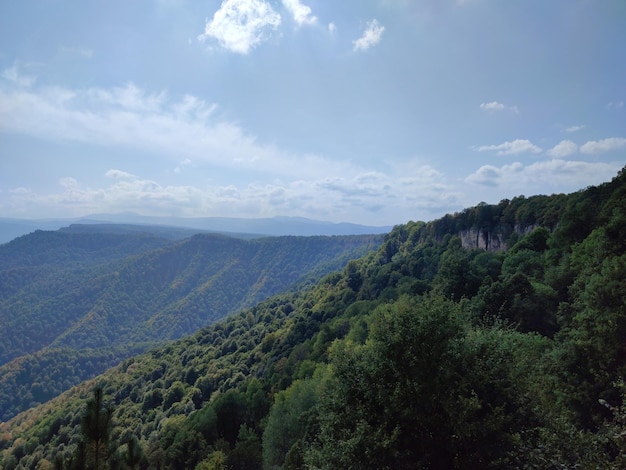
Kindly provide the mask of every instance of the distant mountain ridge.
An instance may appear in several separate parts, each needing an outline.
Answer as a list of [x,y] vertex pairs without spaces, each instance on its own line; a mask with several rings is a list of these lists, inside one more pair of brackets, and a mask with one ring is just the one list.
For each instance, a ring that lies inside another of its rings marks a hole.
[[[175,228],[188,231],[221,233],[229,235],[242,234],[250,234],[260,236],[318,236],[380,234],[388,233],[392,228],[391,226],[372,226],[349,223],[336,223],[299,217],[246,218],[213,217],[193,218],[146,216],[127,212],[116,214],[96,214],[78,218],[58,219],[32,219],[0,218],[0,243],[5,243],[19,236],[30,233],[37,229],[44,230],[56,230],[73,224],[88,225],[107,224],[135,226],[139,227],[143,226],[160,227],[165,230]],[[185,236],[192,236],[192,232]]]

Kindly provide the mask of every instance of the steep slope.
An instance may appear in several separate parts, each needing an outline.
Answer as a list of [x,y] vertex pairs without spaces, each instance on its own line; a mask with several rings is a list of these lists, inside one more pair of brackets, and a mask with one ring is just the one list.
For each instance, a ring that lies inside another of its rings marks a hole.
[[148,234],[121,235],[117,234],[67,234],[59,232],[36,231],[32,234],[20,237],[7,244],[0,245],[0,334],[3,340],[0,346],[0,364],[25,353],[33,352],[48,344],[67,327],[68,323],[80,315],[86,295],[80,291],[97,289],[96,280],[122,266],[128,258],[152,251],[168,245],[170,241]]
[[[76,348],[94,348],[135,342],[171,339],[190,333],[233,311],[252,304],[269,295],[294,285],[318,265],[335,261],[338,267],[344,258],[374,247],[380,239],[374,236],[334,237],[282,237],[245,241],[217,235],[198,235],[115,265],[80,273],[82,278],[78,285],[52,285],[47,294],[16,282],[17,288],[5,290],[2,307],[2,334],[8,338],[22,337],[30,339],[33,345],[18,352],[31,352],[46,346],[60,346]],[[11,358],[10,343],[2,345],[7,351],[1,356],[5,362]]]
[[[129,443],[138,442],[144,466],[151,468],[193,468],[221,463],[234,468],[416,468],[624,468],[626,451],[623,439],[626,414],[624,376],[626,372],[626,286],[626,170],[609,183],[551,200],[562,209],[552,226],[542,223],[552,206],[549,202],[525,222],[536,227],[525,235],[512,231],[505,243],[509,248],[502,252],[463,249],[458,224],[445,233],[438,221],[394,227],[379,250],[349,264],[341,272],[328,275],[310,290],[277,296],[186,338],[128,360],[98,378],[0,426],[3,468],[44,461],[79,464],[80,422],[95,387],[101,387],[114,415],[111,441],[120,447],[112,459],[125,460]],[[533,207],[518,203],[514,216],[519,219]],[[461,224],[462,214],[446,219]],[[484,211],[480,205],[463,213]]]
[[[0,365],[22,358],[2,369],[3,396],[0,401],[2,419],[52,394],[15,394],[11,383],[24,387],[41,382],[48,366],[36,366],[52,361],[47,352],[60,360],[59,350],[87,351],[105,348],[119,360],[128,356],[129,348],[145,347],[158,341],[181,337],[268,296],[289,288],[313,275],[318,277],[377,246],[382,239],[377,236],[313,237],[279,237],[247,241],[218,235],[197,235],[179,242],[166,244],[151,237],[142,245],[142,235],[80,234],[61,232],[37,232],[3,246],[0,252],[3,267],[0,308],[0,335],[5,339],[0,346]],[[71,386],[103,370],[104,362],[101,367],[88,368],[90,374],[71,374]],[[23,356],[39,352],[30,373],[22,374]],[[111,240],[135,240],[142,250],[123,250]],[[58,377],[47,387],[51,392],[67,389],[66,377]]]

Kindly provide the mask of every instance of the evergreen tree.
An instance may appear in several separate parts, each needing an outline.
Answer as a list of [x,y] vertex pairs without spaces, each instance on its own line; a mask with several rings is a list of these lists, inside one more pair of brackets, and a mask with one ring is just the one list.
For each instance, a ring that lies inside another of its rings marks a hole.
[[103,398],[103,391],[101,387],[97,387],[94,391],[94,398],[88,401],[85,413],[82,419],[82,425],[81,429],[84,439],[84,447],[85,451],[84,456],[77,456],[77,460],[83,460],[84,468],[98,470],[106,467],[112,423],[112,407],[104,405]]

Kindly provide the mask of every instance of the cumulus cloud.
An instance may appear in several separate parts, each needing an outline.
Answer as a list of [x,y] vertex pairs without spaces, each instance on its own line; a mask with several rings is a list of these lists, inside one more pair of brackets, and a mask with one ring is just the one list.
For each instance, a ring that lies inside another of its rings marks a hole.
[[317,23],[317,17],[311,15],[312,11],[310,7],[301,3],[300,0],[282,0],[282,2],[285,7],[292,15],[294,19],[298,26],[309,25]]
[[525,139],[517,139],[512,141],[508,141],[497,145],[488,145],[476,147],[475,150],[482,152],[485,151],[495,151],[497,155],[513,155],[523,153],[531,153],[535,154],[539,153],[543,150],[530,141]]
[[480,103],[480,108],[485,111],[492,113],[497,112],[508,110],[515,114],[519,114],[519,110],[517,106],[507,106],[502,103],[495,101],[490,102]]
[[466,177],[465,182],[489,188],[504,188],[513,195],[528,193],[535,194],[545,192],[546,188],[554,188],[559,191],[573,191],[592,184],[599,184],[614,177],[621,167],[619,163],[588,162],[580,161],[569,161],[561,159],[553,159],[545,161],[537,162],[526,166],[519,162],[513,163],[499,167],[488,165],[482,166],[475,172]]
[[[135,211],[148,215],[156,215],[164,211],[173,215],[184,215],[185,211],[192,211],[200,205],[205,204],[204,195],[200,189],[190,186],[180,186],[162,185],[154,181],[140,178],[126,173],[129,177],[113,177],[113,183],[107,186],[99,188],[93,188],[82,184],[74,178],[70,177],[63,178],[60,182],[61,191],[42,194],[31,191],[27,194],[14,195],[11,202],[12,206],[22,206],[27,205],[33,209],[37,209],[52,216],[65,216],[70,215],[81,216],[96,212],[108,212]],[[110,170],[104,175],[110,178],[111,174],[124,173],[117,170]]]
[[58,190],[46,193],[39,193],[31,190],[13,191],[9,194],[10,202],[4,205],[8,213],[14,213],[26,207],[33,213],[44,214],[48,217],[61,216],[79,216],[97,212],[133,211],[145,215],[172,215],[186,217],[212,216],[267,217],[287,214],[334,221],[353,221],[368,224],[393,224],[409,220],[429,220],[445,211],[456,210],[461,206],[457,194],[447,182],[443,175],[431,167],[423,166],[405,170],[403,175],[367,170],[348,176],[335,175],[318,178],[243,184],[208,184],[201,187],[186,185],[166,184],[126,173],[120,170],[107,170],[108,184],[97,188],[87,186],[69,177],[60,182]]
[[552,149],[550,149],[545,153],[549,156],[559,158],[565,157],[573,154],[578,151],[578,145],[573,142],[569,140],[562,140],[559,144],[555,145]]
[[385,29],[385,27],[379,24],[379,23],[375,18],[371,21],[367,22],[366,28],[361,37],[353,41],[353,51],[365,51],[379,43],[382,39],[382,35]]
[[[242,54],[247,54],[255,47],[268,38],[268,32],[277,29],[281,22],[281,16],[273,10],[268,2],[261,0],[224,0],[219,9],[215,13],[211,21],[207,21],[204,33],[198,36],[198,40],[216,39],[221,46],[230,51]],[[300,3],[291,1],[292,4]]]
[[337,28],[335,24],[335,23],[332,22],[328,24],[328,29],[329,33],[334,34],[336,32]]
[[626,148],[626,138],[618,138],[614,137],[612,138],[608,138],[597,141],[589,141],[582,145],[581,144],[580,150],[582,153],[589,154],[594,154],[612,151],[621,149]]
[[497,186],[500,182],[501,169],[497,167],[490,165],[483,165],[475,172],[470,175],[466,178],[466,182],[487,186]]

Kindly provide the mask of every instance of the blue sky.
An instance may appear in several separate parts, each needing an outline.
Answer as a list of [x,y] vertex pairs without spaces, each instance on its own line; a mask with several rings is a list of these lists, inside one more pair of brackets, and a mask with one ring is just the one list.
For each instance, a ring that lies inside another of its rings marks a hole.
[[610,180],[626,163],[626,3],[622,0],[223,0],[134,0],[25,0],[0,2],[0,216],[27,218],[69,217],[130,211],[146,215],[260,217],[294,216],[377,225],[391,225],[413,220],[429,220],[484,201],[492,204],[513,196],[569,192]]

